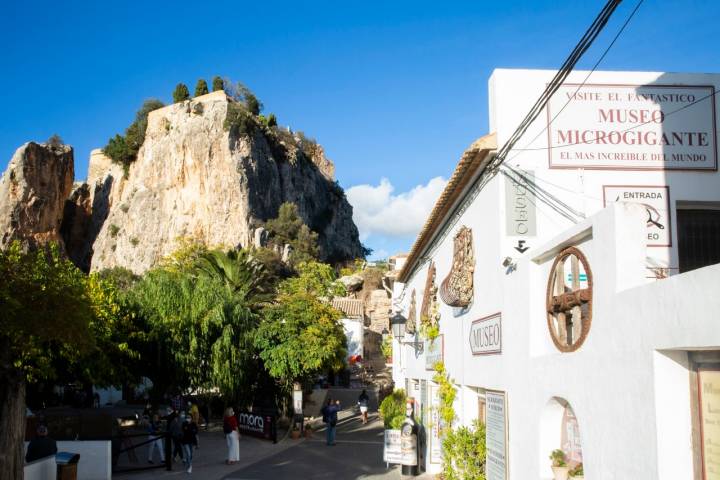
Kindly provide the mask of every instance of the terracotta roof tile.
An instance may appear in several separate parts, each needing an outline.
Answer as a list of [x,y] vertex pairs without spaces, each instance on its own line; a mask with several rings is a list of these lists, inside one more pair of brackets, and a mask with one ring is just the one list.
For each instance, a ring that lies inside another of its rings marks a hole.
[[340,298],[333,298],[332,306],[342,312],[350,318],[363,318],[364,314],[364,303],[362,300],[351,298],[344,297]]

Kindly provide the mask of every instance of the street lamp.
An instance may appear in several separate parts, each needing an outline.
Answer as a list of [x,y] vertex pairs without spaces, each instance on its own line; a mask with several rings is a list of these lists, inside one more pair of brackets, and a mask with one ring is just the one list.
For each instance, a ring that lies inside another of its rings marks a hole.
[[395,337],[401,345],[411,345],[418,355],[424,351],[424,342],[406,341],[404,339],[406,332],[406,327],[407,319],[398,311],[390,320],[392,332]]

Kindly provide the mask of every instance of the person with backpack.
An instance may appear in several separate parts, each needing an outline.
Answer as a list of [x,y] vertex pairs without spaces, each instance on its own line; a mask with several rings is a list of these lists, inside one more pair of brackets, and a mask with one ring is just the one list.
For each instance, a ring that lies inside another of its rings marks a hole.
[[326,442],[327,446],[332,446],[336,445],[335,438],[337,421],[338,419],[337,414],[340,409],[340,403],[338,399],[335,403],[329,396],[326,405],[322,408],[323,421],[326,425]]
[[226,409],[223,421],[223,432],[225,433],[228,450],[226,464],[231,465],[239,461],[239,430],[237,418],[235,417],[235,413],[232,407]]
[[197,425],[192,417],[188,415],[189,416],[180,417],[184,419],[182,426],[182,436],[181,440],[183,452],[184,453],[183,462],[186,468],[187,473],[192,473],[193,448],[197,443],[197,437],[198,429]]

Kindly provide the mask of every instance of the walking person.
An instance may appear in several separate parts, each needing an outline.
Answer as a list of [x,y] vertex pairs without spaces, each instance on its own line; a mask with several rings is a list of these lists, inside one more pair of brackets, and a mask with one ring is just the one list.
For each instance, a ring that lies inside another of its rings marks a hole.
[[197,443],[197,439],[198,427],[194,420],[191,416],[185,416],[182,426],[182,436],[181,440],[184,457],[183,460],[184,465],[188,474],[192,472],[193,449]]
[[358,404],[360,409],[362,424],[367,424],[368,420],[368,411],[369,397],[365,389],[363,389],[362,392],[358,398]]
[[161,424],[159,415],[155,414],[149,422],[148,427],[149,440],[150,440],[148,456],[148,463],[154,463],[153,458],[155,447],[158,450],[161,463],[165,463],[165,457],[162,439],[160,435],[161,431]]
[[337,414],[340,409],[340,401],[333,402],[332,398],[328,398],[326,406],[323,407],[322,411],[323,417],[323,421],[326,425],[326,442],[327,446],[332,446],[336,445],[335,440],[337,420]]
[[168,417],[167,421],[168,425],[167,429],[172,439],[173,451],[172,456],[173,462],[177,461],[178,456],[182,461],[183,455],[181,442],[182,436],[182,422],[177,413],[173,411]]
[[[198,408],[197,403],[188,402],[189,414],[192,419],[193,423],[199,428],[200,424],[200,413]],[[199,448],[199,440],[197,436],[194,444],[196,448]]]
[[231,406],[226,409],[223,421],[223,431],[226,436],[226,440],[228,448],[228,452],[226,464],[231,465],[239,461],[239,432],[237,418],[235,417],[235,413]]

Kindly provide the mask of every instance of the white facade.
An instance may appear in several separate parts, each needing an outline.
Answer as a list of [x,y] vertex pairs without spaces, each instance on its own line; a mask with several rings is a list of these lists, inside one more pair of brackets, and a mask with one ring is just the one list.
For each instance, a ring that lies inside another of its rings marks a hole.
[[[462,225],[472,229],[475,262],[473,302],[466,308],[451,308],[438,297],[445,366],[459,389],[455,408],[459,423],[468,425],[481,414],[486,390],[504,391],[507,403],[507,479],[551,478],[549,453],[560,446],[562,417],[568,405],[577,417],[586,479],[660,478],[673,480],[702,478],[694,351],[720,352],[720,328],[714,315],[720,308],[720,265],[711,266],[680,275],[677,220],[678,208],[720,209],[720,177],[717,171],[716,99],[701,97],[720,87],[720,75],[594,72],[583,88],[564,87],[550,104],[550,115],[541,115],[516,146],[505,162],[509,169],[494,176],[484,175],[476,187],[466,187],[437,227],[419,237],[420,250],[411,255],[393,294],[393,307],[408,316],[413,289],[420,309],[430,259],[435,263],[438,287],[453,265],[453,236]],[[547,324],[546,291],[553,259],[566,246],[577,246],[587,257],[594,278],[592,323],[586,341],[576,352],[562,354],[552,342]],[[496,70],[490,80],[490,125],[499,146],[506,141],[555,73],[549,71]],[[397,386],[408,386],[425,413],[431,401],[432,376],[423,353],[395,341],[393,377]],[[473,322],[499,314],[501,352],[473,356],[469,339]],[[508,175],[521,183],[520,194],[528,193],[531,206],[516,212]],[[566,83],[582,84],[588,73],[574,72]],[[426,462],[426,470],[438,473],[441,464]],[[515,175],[523,171],[532,183]],[[577,91],[581,100],[567,101]],[[631,202],[614,204],[616,198]]]

